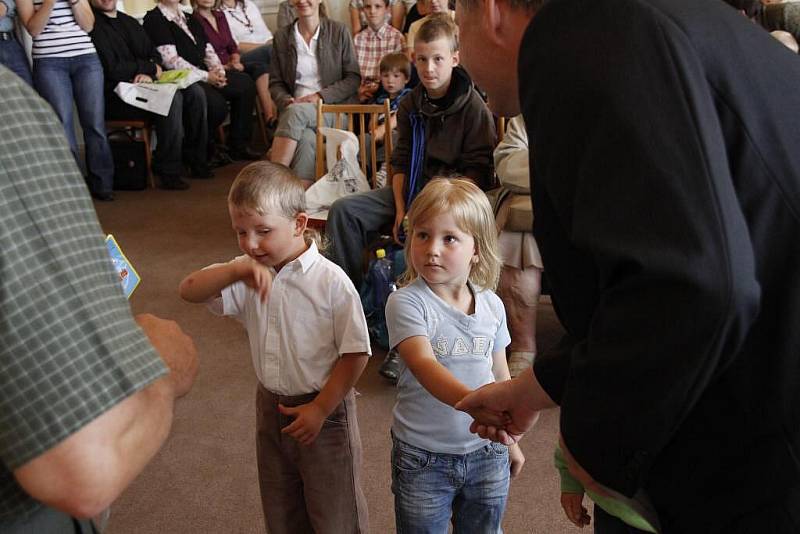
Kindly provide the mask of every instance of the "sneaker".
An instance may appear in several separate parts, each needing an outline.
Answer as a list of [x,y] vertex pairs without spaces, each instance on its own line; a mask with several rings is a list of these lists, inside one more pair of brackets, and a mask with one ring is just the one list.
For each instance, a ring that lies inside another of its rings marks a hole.
[[514,351],[510,351],[508,359],[508,366],[511,377],[513,378],[532,366],[536,354],[532,352]]
[[382,376],[395,383],[399,377],[400,367],[399,355],[396,350],[392,349],[387,354],[379,369],[379,374]]

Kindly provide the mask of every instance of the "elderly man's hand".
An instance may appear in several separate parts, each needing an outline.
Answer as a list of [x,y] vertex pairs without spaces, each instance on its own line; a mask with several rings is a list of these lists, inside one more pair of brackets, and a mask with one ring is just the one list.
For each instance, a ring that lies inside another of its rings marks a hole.
[[481,410],[498,413],[502,412],[508,414],[508,422],[502,426],[498,426],[495,421],[477,417],[470,426],[470,430],[484,438],[507,445],[511,445],[519,441],[524,433],[534,426],[539,416],[539,411],[531,409],[519,396],[514,379],[485,385],[477,390],[465,396],[460,402],[456,404],[455,408],[471,414],[479,414]]

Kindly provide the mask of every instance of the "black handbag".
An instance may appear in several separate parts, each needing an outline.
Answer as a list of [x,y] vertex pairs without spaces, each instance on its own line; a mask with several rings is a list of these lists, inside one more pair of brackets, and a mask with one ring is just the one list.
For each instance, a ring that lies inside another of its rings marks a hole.
[[131,133],[124,130],[120,130],[112,133],[109,137],[109,142],[114,160],[114,190],[144,190],[147,185],[147,164],[144,143],[137,141]]

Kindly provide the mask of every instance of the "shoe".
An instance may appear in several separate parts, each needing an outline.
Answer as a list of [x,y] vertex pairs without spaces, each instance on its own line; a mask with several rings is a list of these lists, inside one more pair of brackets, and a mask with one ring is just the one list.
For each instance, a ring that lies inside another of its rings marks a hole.
[[392,348],[387,354],[379,369],[379,374],[394,383],[396,383],[400,373],[400,368],[401,366],[398,352]]
[[210,161],[208,166],[211,168],[217,168],[225,166],[234,162],[234,161],[226,150],[217,149]]
[[244,160],[253,161],[262,159],[263,154],[255,151],[246,146],[241,148],[231,149],[229,153],[230,158],[236,161],[242,161]]
[[113,201],[114,197],[113,193],[109,192],[93,192],[92,197],[99,201],[107,202],[109,201]]
[[190,166],[190,178],[199,179],[208,179],[213,178],[214,174],[209,167],[209,165],[202,165]]
[[531,352],[517,351],[510,351],[508,359],[508,366],[511,377],[513,378],[523,372],[530,367],[531,367],[535,358],[535,353]]
[[178,176],[164,176],[163,174],[160,178],[160,188],[166,190],[185,190],[190,187],[188,183],[184,181]]

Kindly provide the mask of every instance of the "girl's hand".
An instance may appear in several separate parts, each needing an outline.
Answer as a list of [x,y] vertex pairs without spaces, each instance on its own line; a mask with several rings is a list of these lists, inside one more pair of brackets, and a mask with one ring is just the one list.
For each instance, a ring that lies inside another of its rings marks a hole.
[[211,85],[218,88],[223,88],[226,84],[226,78],[225,74],[224,69],[216,69],[208,71],[208,77],[207,82]]
[[257,262],[253,259],[249,257],[245,257],[238,261],[236,266],[238,278],[247,285],[257,291],[261,302],[266,302],[268,296],[272,286],[273,276],[269,268]]
[[284,415],[294,417],[294,421],[286,427],[282,429],[282,433],[290,436],[295,439],[301,444],[305,446],[311,445],[318,435],[325,419],[325,415],[322,409],[312,401],[312,402],[295,407],[286,407],[279,404],[279,411]]
[[578,494],[574,493],[561,493],[561,505],[566,515],[570,521],[580,528],[589,525],[591,520],[587,509],[582,505],[583,497],[583,493]]
[[521,471],[526,460],[518,444],[516,443],[509,446],[509,456],[511,464],[511,475],[512,479],[516,477]]

